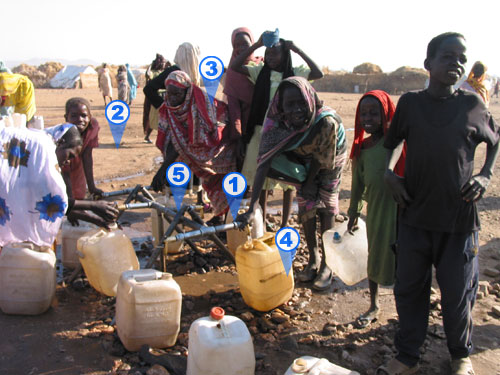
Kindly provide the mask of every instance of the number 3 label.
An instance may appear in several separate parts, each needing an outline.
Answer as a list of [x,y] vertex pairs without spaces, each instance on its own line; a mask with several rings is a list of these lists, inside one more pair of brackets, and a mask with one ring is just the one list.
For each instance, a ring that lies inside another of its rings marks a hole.
[[166,175],[168,183],[175,186],[185,186],[189,181],[191,177],[191,172],[189,167],[185,163],[177,162],[172,164],[168,167]]
[[238,197],[242,196],[245,191],[247,187],[247,183],[246,179],[242,174],[235,172],[227,174],[224,178],[222,185],[223,185],[223,189],[226,194],[232,197]]
[[222,62],[218,57],[214,56],[207,56],[200,62],[199,67],[199,71],[204,80],[212,81],[220,79],[224,71],[224,66]]
[[285,227],[280,229],[275,236],[275,242],[279,250],[283,251],[288,252],[294,251],[298,246],[300,242],[300,235],[297,230],[291,227]]
[[121,125],[125,124],[128,120],[130,116],[130,109],[128,105],[124,102],[120,100],[113,100],[106,106],[105,111],[105,116],[108,122],[113,125]]

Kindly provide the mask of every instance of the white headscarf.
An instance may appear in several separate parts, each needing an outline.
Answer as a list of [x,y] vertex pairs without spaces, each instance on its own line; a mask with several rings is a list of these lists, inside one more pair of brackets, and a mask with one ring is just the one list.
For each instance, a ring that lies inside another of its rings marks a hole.
[[197,86],[200,86],[199,63],[200,50],[199,47],[195,46],[188,42],[185,42],[178,47],[176,54],[174,58],[174,62],[180,69],[188,74],[191,79],[191,82]]

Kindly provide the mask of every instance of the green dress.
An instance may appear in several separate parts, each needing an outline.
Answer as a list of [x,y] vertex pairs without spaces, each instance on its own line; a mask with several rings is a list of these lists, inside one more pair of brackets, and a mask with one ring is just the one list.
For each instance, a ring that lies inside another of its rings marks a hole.
[[363,207],[363,200],[367,201],[367,215],[366,222],[368,245],[368,262],[367,271],[369,279],[381,285],[393,285],[395,275],[395,257],[391,247],[396,239],[397,206],[384,181],[384,175],[386,155],[386,150],[383,146],[383,137],[378,143],[367,149],[362,149],[358,158],[353,162],[351,196],[350,204],[348,212],[349,217],[358,217]]

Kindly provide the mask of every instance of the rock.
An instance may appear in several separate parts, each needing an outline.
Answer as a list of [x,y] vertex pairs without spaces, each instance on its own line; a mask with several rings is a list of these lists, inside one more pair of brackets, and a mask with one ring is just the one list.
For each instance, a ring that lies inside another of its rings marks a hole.
[[184,302],[184,306],[188,311],[192,311],[193,310],[195,305],[193,301],[187,300],[186,301],[182,301]]
[[493,306],[492,309],[493,314],[498,318],[500,318],[500,305],[495,305],[497,306]]
[[188,342],[189,334],[185,332],[181,333],[179,333],[177,339],[178,344],[182,345],[183,346],[187,346],[188,344]]
[[290,320],[289,316],[286,315],[280,312],[274,311],[271,315],[271,320],[275,323],[279,324],[284,323]]
[[275,342],[276,340],[276,338],[270,333],[262,333],[260,336],[261,339],[267,342]]
[[308,335],[308,336],[301,338],[298,342],[298,343],[303,344],[309,345],[314,343],[314,337],[312,335]]
[[494,268],[486,268],[485,270],[484,268],[483,274],[490,277],[496,277],[500,275],[500,271]]
[[248,328],[250,333],[254,336],[258,334],[259,332],[258,328],[255,326],[251,326]]
[[433,295],[438,294],[437,290],[435,288],[431,287],[431,295]]
[[476,300],[482,300],[484,298],[485,294],[483,292],[479,291],[478,291],[476,295]]
[[484,296],[488,296],[489,295],[490,283],[487,281],[479,281],[478,286],[478,291],[483,293]]
[[241,314],[240,313],[240,317],[244,322],[248,322],[254,319],[254,315],[249,311],[246,311]]
[[294,352],[298,349],[298,344],[296,340],[291,336],[287,336],[283,341],[282,339],[281,345],[282,349],[287,350]]
[[170,375],[170,374],[163,366],[156,364],[150,368],[146,373],[146,375]]
[[258,319],[258,325],[261,331],[264,332],[264,333],[269,331],[270,330],[275,329],[275,325],[268,319],[264,317],[262,317]]
[[330,336],[336,333],[337,332],[337,328],[334,324],[333,327],[330,323],[326,323],[323,328],[322,331],[322,335],[325,336]]

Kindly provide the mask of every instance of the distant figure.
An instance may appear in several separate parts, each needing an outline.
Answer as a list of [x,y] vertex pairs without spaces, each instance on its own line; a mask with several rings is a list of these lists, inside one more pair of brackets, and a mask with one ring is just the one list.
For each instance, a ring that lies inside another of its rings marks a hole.
[[131,105],[133,100],[136,98],[137,92],[137,88],[138,84],[136,79],[128,63],[125,66],[127,70],[127,78],[129,87],[128,100],[128,104]]
[[496,96],[494,97],[498,98],[498,96],[500,89],[500,79],[497,78],[496,83],[494,87],[494,91],[493,96]]
[[117,79],[118,87],[118,99],[126,103],[128,103],[129,97],[128,98],[129,92],[129,87],[127,75],[127,68],[123,65],[121,65],[118,69]]
[[[143,110],[143,120],[144,142],[149,143],[153,143],[150,139],[150,135],[152,131],[158,129],[158,109],[153,106],[149,100],[147,96],[145,96]],[[156,54],[156,57],[146,71],[145,76],[146,81],[146,85],[153,79],[157,77],[166,68],[171,66],[170,62],[164,58],[161,54]],[[164,96],[165,90],[158,90],[159,95],[162,97]]]
[[473,66],[466,81],[461,85],[461,88],[470,91],[475,92],[480,95],[484,102],[487,108],[489,106],[489,102],[490,98],[489,91],[484,82],[486,75],[487,67],[480,61],[476,61]]
[[99,84],[99,88],[102,93],[104,101],[104,105],[106,106],[106,97],[109,97],[111,102],[113,100],[112,95],[113,95],[112,90],[112,86],[111,79],[108,68],[106,63],[103,63],[102,68],[100,71],[98,80]]

